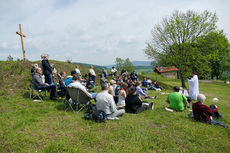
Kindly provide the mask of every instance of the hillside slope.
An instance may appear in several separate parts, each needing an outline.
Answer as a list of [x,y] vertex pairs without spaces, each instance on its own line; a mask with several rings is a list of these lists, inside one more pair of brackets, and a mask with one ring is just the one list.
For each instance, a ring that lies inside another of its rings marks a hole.
[[[36,61],[32,62],[28,61],[25,62],[21,61],[0,61],[0,96],[3,95],[9,95],[7,96],[14,95],[20,93],[21,95],[28,96],[28,95],[30,88],[32,78],[30,72],[32,64],[38,63],[39,65],[40,61]],[[70,72],[75,69],[75,64],[71,64],[71,63],[56,61],[52,60],[51,59],[50,64],[54,64],[55,68],[56,68],[58,73],[61,71],[65,71],[70,76]],[[88,73],[89,67],[79,64],[82,75]],[[96,69],[95,70],[97,74],[100,71]]]

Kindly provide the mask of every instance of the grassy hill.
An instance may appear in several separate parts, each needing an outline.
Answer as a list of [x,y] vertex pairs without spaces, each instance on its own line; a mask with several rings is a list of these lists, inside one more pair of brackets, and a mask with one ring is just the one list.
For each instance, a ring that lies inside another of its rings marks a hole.
[[152,72],[153,72],[153,67],[151,66],[134,66],[135,71],[139,74],[143,73],[143,72],[148,74]]
[[85,63],[81,63],[73,62],[73,64],[76,64],[84,66],[89,68],[91,65],[95,68],[99,70],[103,70],[101,69],[104,68],[106,69],[106,66],[102,66],[91,64]]
[[[0,95],[10,95],[21,94],[25,96],[28,96],[31,82],[32,79],[30,71],[32,64],[38,63],[39,65],[40,61],[36,61],[32,62],[28,61],[24,62],[20,61],[0,61]],[[55,68],[56,68],[58,73],[62,71],[65,71],[69,76],[71,71],[75,69],[75,64],[51,60],[50,59],[50,64],[54,64]],[[82,75],[87,74],[89,71],[89,67],[84,65],[79,64]],[[100,71],[97,69],[95,69],[96,73]]]
[[[31,77],[30,72],[31,62],[0,62],[0,150],[1,153],[15,152],[85,152],[229,152],[230,144],[230,129],[217,126],[200,123],[188,118],[189,110],[181,112],[168,112],[163,109],[169,105],[165,101],[168,93],[171,92],[171,87],[175,85],[180,85],[180,80],[167,79],[155,74],[148,74],[148,76],[159,81],[166,89],[161,92],[149,91],[150,96],[159,96],[154,102],[155,106],[153,111],[149,110],[137,115],[129,114],[124,114],[119,120],[113,121],[107,121],[104,123],[98,123],[82,119],[83,111],[77,114],[70,111],[64,112],[64,105],[61,99],[57,102],[47,100],[43,102],[34,102],[26,96],[29,90]],[[207,96],[206,105],[214,104],[218,105],[220,111],[225,118],[220,120],[230,126],[230,94],[230,85],[219,82],[215,83],[200,83],[200,92]],[[56,61],[50,61],[50,63],[54,63],[58,71],[64,70],[68,73],[73,69],[75,65]],[[87,73],[89,68],[79,65],[83,73]],[[211,99],[215,97],[219,98],[219,102],[215,103]]]

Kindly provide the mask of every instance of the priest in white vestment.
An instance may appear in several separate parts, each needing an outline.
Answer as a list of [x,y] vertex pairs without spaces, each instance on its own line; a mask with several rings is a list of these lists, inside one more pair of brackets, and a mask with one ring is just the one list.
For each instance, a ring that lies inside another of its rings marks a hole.
[[192,73],[192,76],[194,76],[190,79],[188,79],[189,87],[189,94],[191,99],[197,100],[197,96],[199,95],[199,89],[198,76],[194,73]]

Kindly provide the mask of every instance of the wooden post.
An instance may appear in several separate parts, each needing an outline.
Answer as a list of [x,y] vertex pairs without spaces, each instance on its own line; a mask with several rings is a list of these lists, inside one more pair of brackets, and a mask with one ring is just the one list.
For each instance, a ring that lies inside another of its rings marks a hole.
[[16,32],[16,34],[20,35],[21,39],[21,43],[22,47],[23,56],[24,62],[26,59],[25,52],[23,40],[24,39],[22,38],[27,36],[23,35],[21,28],[21,24],[19,24],[19,32]]

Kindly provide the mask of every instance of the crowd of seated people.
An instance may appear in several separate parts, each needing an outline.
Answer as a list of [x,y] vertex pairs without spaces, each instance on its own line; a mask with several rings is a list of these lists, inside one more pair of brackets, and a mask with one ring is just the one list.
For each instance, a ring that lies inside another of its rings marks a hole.
[[150,80],[152,79],[144,77],[141,83],[142,83],[142,86],[147,88],[148,90],[152,90],[161,91],[162,89],[161,85],[160,87],[157,81],[156,80],[152,81]]
[[[46,90],[50,92],[50,100],[56,100],[58,96],[66,95],[66,86],[68,87],[79,88],[93,99],[95,100],[97,109],[102,110],[106,113],[108,117],[113,118],[117,118],[125,113],[139,113],[145,110],[153,110],[153,102],[148,103],[143,100],[146,99],[153,99],[148,95],[148,90],[162,90],[157,81],[155,80],[153,81],[149,78],[144,77],[141,83],[140,81],[139,83],[138,76],[134,71],[129,74],[127,70],[123,70],[119,76],[114,66],[111,71],[111,75],[108,75],[107,71],[103,68],[101,72],[101,76],[100,83],[102,92],[98,93],[89,93],[90,89],[94,87],[96,82],[96,74],[92,66],[90,66],[89,74],[85,74],[83,80],[80,70],[79,65],[72,71],[70,76],[66,76],[66,72],[62,71],[60,73],[61,81],[60,79],[56,86],[54,82],[52,68],[49,63],[47,54],[43,54],[41,64],[42,68],[39,67],[38,64],[34,64],[31,70],[32,77],[32,81],[34,85],[37,89]],[[225,124],[212,118],[213,117],[221,118],[223,116],[218,113],[218,108],[216,105],[212,105],[209,107],[203,104],[206,98],[204,95],[200,94],[197,98],[197,102],[192,104],[192,111],[189,117],[193,117],[195,120],[212,124],[215,124],[227,127]],[[168,102],[170,108],[176,111],[182,111],[189,107],[189,96],[186,90],[175,86],[172,93],[169,94],[166,101]],[[45,80],[42,79],[42,75],[45,75]],[[109,76],[113,77],[108,81]],[[58,88],[61,92],[57,92]]]

